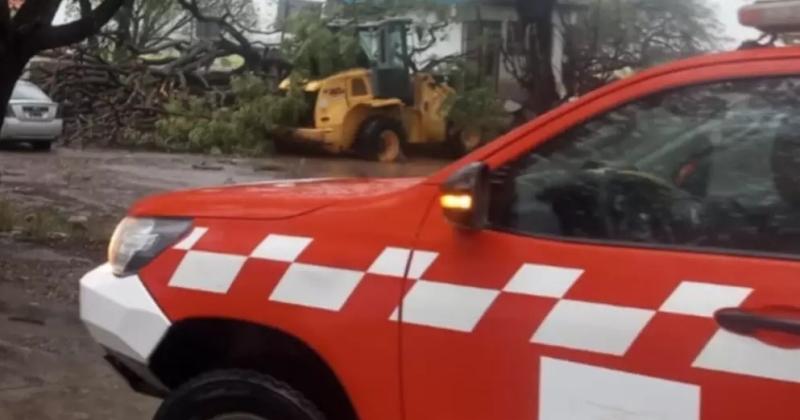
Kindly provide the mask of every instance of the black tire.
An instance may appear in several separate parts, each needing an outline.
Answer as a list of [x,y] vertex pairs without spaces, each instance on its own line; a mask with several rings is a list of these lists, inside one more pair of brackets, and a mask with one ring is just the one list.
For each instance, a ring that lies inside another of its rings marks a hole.
[[201,375],[181,386],[164,400],[153,420],[213,420],[239,414],[244,418],[271,420],[275,419],[288,420],[324,420],[325,416],[309,401],[301,394],[288,385],[269,376],[252,371],[224,370]]
[[[359,130],[354,146],[354,150],[361,158],[386,162],[390,162],[395,161],[403,157],[403,150],[406,146],[407,136],[403,123],[396,119],[389,117],[380,116],[370,118],[364,122]],[[396,137],[396,146],[390,146],[385,140],[385,136],[392,134]],[[397,147],[396,151],[389,147]]]
[[33,150],[38,151],[42,151],[44,152],[49,151],[52,149],[53,143],[52,141],[34,141],[36,142],[31,142],[31,146]]

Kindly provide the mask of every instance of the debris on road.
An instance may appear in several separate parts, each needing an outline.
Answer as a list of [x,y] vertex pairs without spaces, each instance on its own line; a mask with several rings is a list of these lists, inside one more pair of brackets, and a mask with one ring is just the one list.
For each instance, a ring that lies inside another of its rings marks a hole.
[[89,217],[84,215],[75,215],[68,217],[67,222],[72,228],[84,231],[88,230],[89,226]]
[[[102,352],[89,337],[77,317],[77,281],[84,272],[104,261],[106,244],[114,225],[129,205],[142,196],[162,191],[212,185],[243,183],[294,177],[344,177],[365,174],[389,177],[423,175],[440,168],[445,162],[425,160],[404,165],[384,165],[355,160],[286,157],[271,159],[208,158],[203,156],[111,151],[75,150],[63,148],[47,155],[13,151],[0,151],[0,168],[9,174],[0,183],[0,342],[0,419],[62,420],[64,413],[72,413],[70,418],[138,420],[151,417],[156,405],[154,400],[131,395],[126,384],[115,376],[102,361]],[[38,311],[28,308],[31,302],[39,302]]]
[[196,170],[215,171],[221,171],[225,169],[223,168],[225,167],[216,165],[210,164],[204,161],[199,164],[192,165],[192,168]]

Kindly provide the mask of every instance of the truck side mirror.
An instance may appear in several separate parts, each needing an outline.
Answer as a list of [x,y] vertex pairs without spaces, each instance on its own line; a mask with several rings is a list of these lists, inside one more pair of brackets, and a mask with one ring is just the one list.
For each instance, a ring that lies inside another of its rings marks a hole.
[[476,162],[468,165],[454,173],[441,185],[440,202],[445,218],[460,229],[479,230],[485,227],[488,218],[489,198],[489,170],[487,164],[480,162]]

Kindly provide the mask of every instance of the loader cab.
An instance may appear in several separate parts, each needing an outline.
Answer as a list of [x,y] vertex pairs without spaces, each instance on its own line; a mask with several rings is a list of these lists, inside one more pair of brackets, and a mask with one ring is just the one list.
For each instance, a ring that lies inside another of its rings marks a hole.
[[413,105],[414,101],[413,89],[409,66],[406,60],[408,56],[407,33],[411,21],[407,19],[391,19],[377,22],[358,25],[359,41],[369,61],[369,66],[371,70],[374,96],[380,99],[397,98],[409,105]]

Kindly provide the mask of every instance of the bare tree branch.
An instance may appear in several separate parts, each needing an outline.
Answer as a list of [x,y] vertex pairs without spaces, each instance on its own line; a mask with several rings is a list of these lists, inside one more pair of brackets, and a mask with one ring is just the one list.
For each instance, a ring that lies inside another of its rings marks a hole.
[[42,18],[46,9],[52,8],[51,3],[56,3],[56,8],[61,1],[52,2],[48,0],[29,0],[24,2],[22,6],[13,19],[15,25],[20,28],[29,25],[38,24],[40,25],[45,24],[49,25],[52,19],[44,22]]
[[452,63],[456,63],[461,61],[468,55],[464,53],[457,53],[431,59],[424,64],[421,69],[417,70],[420,72],[430,72],[438,66],[442,64]]
[[210,16],[202,11],[196,0],[177,0],[179,4],[193,16],[198,21],[217,24],[223,34],[217,42],[218,46],[229,51],[229,52],[241,55],[250,66],[255,67],[260,66],[261,59],[261,55],[254,47],[248,38],[229,21],[230,16],[227,12],[218,17]]
[[[36,50],[51,49],[69,45],[79,42],[97,32],[110,20],[121,6],[125,0],[104,0],[90,15],[68,24],[56,26],[52,26],[48,25],[42,28],[34,34],[34,47]],[[28,2],[24,3],[27,7]]]
[[428,38],[428,42],[419,47],[415,47],[409,51],[409,55],[413,57],[428,50],[434,46],[438,42],[437,33],[442,30],[446,28],[450,25],[450,22],[442,21],[428,27],[426,31]]
[[10,8],[7,0],[2,0],[4,1],[0,1],[0,37],[5,38],[8,36],[10,17]]

